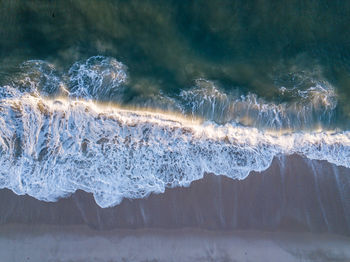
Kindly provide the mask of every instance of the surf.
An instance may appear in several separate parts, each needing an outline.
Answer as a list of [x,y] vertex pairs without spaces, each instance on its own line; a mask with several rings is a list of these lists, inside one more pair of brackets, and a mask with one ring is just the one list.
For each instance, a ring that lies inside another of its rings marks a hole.
[[27,194],[41,200],[55,201],[80,189],[93,194],[98,205],[105,207],[116,205],[124,198],[142,198],[153,192],[161,193],[168,187],[188,186],[192,181],[202,178],[205,172],[243,180],[251,171],[263,171],[269,167],[274,157],[282,155],[298,154],[311,159],[324,160],[337,165],[350,167],[350,132],[325,131],[301,132],[260,130],[256,128],[229,124],[220,125],[210,121],[195,122],[190,119],[165,113],[126,109],[111,105],[102,105],[92,101],[72,100],[68,98],[51,99],[26,93],[21,96],[2,99],[0,105],[0,158],[1,168],[0,187],[10,189],[19,194]]

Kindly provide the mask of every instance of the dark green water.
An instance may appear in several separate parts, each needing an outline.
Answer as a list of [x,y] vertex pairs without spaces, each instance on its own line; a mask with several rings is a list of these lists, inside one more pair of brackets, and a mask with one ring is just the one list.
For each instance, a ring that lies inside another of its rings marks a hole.
[[[190,1],[160,1],[152,0],[132,1],[100,0],[60,1],[54,0],[34,1],[0,0],[0,81],[3,86],[12,81],[22,63],[29,60],[43,60],[53,64],[58,71],[65,72],[76,62],[98,55],[115,58],[127,67],[128,79],[121,103],[144,106],[165,107],[149,101],[151,96],[156,101],[159,94],[177,100],[182,91],[195,89],[196,94],[208,84],[197,79],[207,80],[229,98],[220,102],[216,96],[214,104],[219,111],[211,112],[213,101],[200,97],[193,103],[192,97],[182,103],[183,112],[196,114],[220,122],[233,121],[238,114],[241,120],[246,109],[255,120],[253,125],[277,127],[273,124],[264,124],[272,114],[264,112],[262,117],[258,112],[263,106],[251,112],[252,94],[258,100],[257,104],[282,106],[287,116],[282,127],[309,128],[321,125],[325,128],[339,128],[348,129],[350,113],[350,29],[350,1],[275,1],[271,0],[249,1],[202,0]],[[327,91],[320,94],[309,89],[319,85]],[[227,104],[241,102],[240,108],[227,110]],[[298,119],[298,112],[310,111],[303,120]],[[198,106],[198,101],[207,101],[208,105]],[[253,121],[237,120],[241,123],[248,124]]]

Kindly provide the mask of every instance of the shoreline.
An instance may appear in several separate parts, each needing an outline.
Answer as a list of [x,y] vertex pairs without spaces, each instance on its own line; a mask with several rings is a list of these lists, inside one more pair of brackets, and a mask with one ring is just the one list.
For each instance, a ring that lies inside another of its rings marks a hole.
[[145,199],[124,199],[120,205],[110,208],[102,208],[97,205],[90,193],[79,191],[68,197],[55,202],[43,202],[26,195],[21,197],[6,189],[0,190],[0,221],[1,225],[16,223],[23,224],[72,225],[87,225],[92,228],[104,230],[108,229],[130,229],[143,228],[166,229],[197,228],[212,230],[251,230],[297,232],[331,233],[350,236],[350,170],[330,164],[325,161],[308,160],[295,155],[279,159],[275,158],[271,166],[266,170],[260,173],[252,172],[245,180],[235,180],[222,176],[208,174],[202,179],[193,182],[189,187],[169,188],[162,194],[151,194]]
[[350,173],[349,169],[332,165],[325,161],[313,161],[295,155],[276,159],[268,169],[260,173],[251,173],[245,180],[235,180],[222,176],[208,174],[202,179],[193,182],[189,187],[169,188],[162,194],[152,194],[143,199],[124,199],[120,205],[110,208],[101,208],[95,202],[92,194],[79,191],[68,197],[55,202],[44,202],[29,196],[19,196],[7,189],[0,190],[0,253],[3,260],[8,262],[29,261],[85,262],[136,261],[263,261],[274,261],[350,261]]

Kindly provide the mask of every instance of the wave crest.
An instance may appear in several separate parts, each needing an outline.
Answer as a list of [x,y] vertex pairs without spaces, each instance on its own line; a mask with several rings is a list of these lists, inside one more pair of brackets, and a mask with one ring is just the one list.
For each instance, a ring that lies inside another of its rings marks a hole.
[[[23,63],[20,68],[21,72],[12,79],[11,83],[0,91],[0,97],[10,97],[19,96],[23,93],[31,93],[40,96],[63,96],[73,98],[102,101],[116,102],[120,104],[142,108],[159,109],[170,111],[214,121],[221,124],[230,123],[269,129],[312,129],[321,126],[329,126],[334,121],[337,104],[337,98],[335,90],[331,84],[326,81],[316,81],[308,75],[293,75],[280,83],[286,85],[279,88],[277,92],[278,101],[268,101],[252,93],[242,95],[239,90],[231,91],[226,91],[214,82],[203,79],[195,80],[195,86],[187,90],[183,90],[178,94],[169,95],[161,91],[159,86],[151,92],[136,92],[131,99],[127,89],[128,80],[127,69],[125,65],[113,58],[101,56],[93,56],[84,61],[75,62],[67,73],[56,70],[55,66],[44,61],[34,60]],[[305,85],[302,80],[309,81]]]
[[180,93],[180,97],[183,101],[185,111],[195,116],[202,116],[208,119],[221,123],[234,122],[249,126],[253,126],[262,128],[285,129],[292,129],[311,128],[323,123],[330,124],[337,104],[336,94],[334,89],[329,83],[325,82],[315,83],[315,85],[305,90],[295,89],[280,88],[280,93],[282,96],[286,94],[295,98],[293,101],[280,103],[268,102],[262,98],[259,98],[256,94],[250,93],[246,95],[240,95],[235,92],[227,93],[222,90],[213,82],[202,79],[196,80],[196,86],[188,90],[184,90]]
[[77,62],[70,68],[68,73],[70,80],[69,87],[70,85],[70,96],[80,98],[101,100],[114,99],[122,94],[123,90],[121,86],[127,82],[126,66],[119,62],[114,58],[99,56],[94,56],[83,62]]

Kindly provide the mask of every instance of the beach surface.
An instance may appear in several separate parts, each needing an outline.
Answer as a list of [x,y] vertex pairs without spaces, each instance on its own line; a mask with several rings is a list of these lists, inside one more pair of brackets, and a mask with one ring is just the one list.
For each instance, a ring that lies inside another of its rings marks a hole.
[[92,194],[80,191],[56,202],[44,202],[28,196],[19,196],[6,189],[0,190],[0,252],[7,261],[346,261],[350,260],[349,216],[350,208],[350,178],[348,169],[332,165],[324,161],[313,161],[294,155],[275,159],[272,164],[266,171],[259,173],[251,173],[245,180],[235,180],[222,176],[208,174],[202,179],[193,182],[190,187],[170,188],[161,194],[152,194],[143,199],[124,199],[121,204],[111,208],[101,208],[95,203]]
[[62,262],[75,261],[175,261],[280,261],[288,262],[293,261],[350,261],[350,238],[327,234],[264,232],[245,231],[225,232],[190,229],[172,230],[158,230],[152,229],[97,231],[90,229],[85,226],[36,226],[8,225],[0,227],[0,244],[1,260],[10,262],[29,261],[58,261]]
[[178,228],[199,228],[213,230],[258,230],[296,232],[332,233],[350,236],[350,173],[348,169],[332,165],[325,161],[313,161],[294,155],[288,157],[276,158],[268,169],[260,173],[252,173],[244,180],[235,180],[222,176],[208,174],[202,179],[195,181],[188,187],[169,188],[162,194],[151,194],[147,197],[142,199],[124,199],[121,204],[110,208],[101,208],[95,202],[92,194],[79,191],[68,197],[55,202],[49,202],[41,201],[26,195],[19,196],[6,189],[0,190],[0,224],[18,223],[23,224],[71,225],[86,225],[95,229],[110,229],[161,228],[165,229]]

